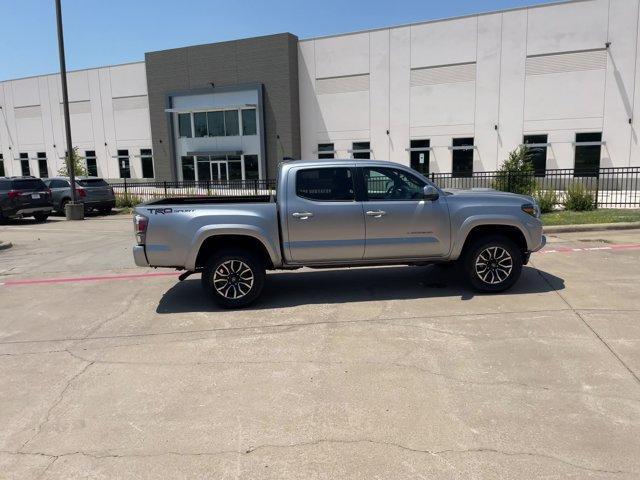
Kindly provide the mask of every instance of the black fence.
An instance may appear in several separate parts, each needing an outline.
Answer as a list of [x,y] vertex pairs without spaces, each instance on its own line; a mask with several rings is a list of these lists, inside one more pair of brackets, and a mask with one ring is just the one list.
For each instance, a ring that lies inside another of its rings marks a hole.
[[140,203],[162,198],[173,197],[212,196],[234,196],[267,195],[275,192],[276,180],[235,180],[223,182],[211,181],[129,181],[125,179],[122,183],[110,183],[117,197],[130,197],[135,202]]
[[[448,173],[431,173],[427,176],[441,188],[452,189],[492,188],[509,191],[519,191],[520,187],[528,191],[555,192],[558,206],[563,204],[570,186],[578,184],[591,194],[596,207],[605,208],[627,208],[640,207],[640,167],[624,167],[622,168],[601,168],[597,171],[575,171],[571,169],[562,169],[546,170],[543,175],[522,174],[498,172]],[[232,196],[265,195],[275,193],[276,180],[238,180],[222,182],[208,181],[184,181],[150,182],[131,180],[111,184],[117,197],[130,197],[135,203],[168,197],[207,196]]]

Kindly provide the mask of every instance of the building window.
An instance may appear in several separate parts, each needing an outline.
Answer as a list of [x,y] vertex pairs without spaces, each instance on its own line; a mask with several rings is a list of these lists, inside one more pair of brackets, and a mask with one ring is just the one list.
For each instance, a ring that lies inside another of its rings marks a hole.
[[471,177],[473,174],[473,153],[474,137],[466,137],[464,138],[454,138],[452,141],[452,177]]
[[49,174],[48,173],[48,168],[47,161],[46,152],[38,152],[37,155],[38,162],[39,176],[41,178],[48,178]]
[[208,130],[208,136],[225,136],[224,111],[214,111],[212,112],[207,112]]
[[352,147],[352,154],[354,159],[370,159],[370,142],[353,142]]
[[258,155],[244,155],[245,178],[248,180],[259,180],[259,172]]
[[225,136],[239,136],[239,125],[238,110],[228,110],[224,112],[225,122]]
[[318,144],[318,157],[319,159],[326,158],[334,158],[334,144],[332,143],[325,143],[321,144]]
[[411,168],[427,176],[429,172],[430,146],[430,139],[417,139],[410,141],[410,164]]
[[118,162],[119,166],[119,170],[120,178],[131,178],[130,169],[130,164],[129,153],[126,149],[124,150],[118,150],[117,153]]
[[154,170],[152,153],[152,149],[141,149],[140,152],[141,157],[142,175],[143,178],[154,178]]
[[242,180],[242,166],[241,157],[238,155],[228,155],[227,158],[227,163],[228,179],[233,181]]
[[19,155],[21,167],[21,175],[24,176],[31,176],[30,169],[29,161],[28,157],[28,153],[20,153]]
[[195,179],[194,157],[190,156],[184,156],[181,158],[182,170],[182,177],[183,181],[194,181]]
[[242,127],[243,135],[257,135],[257,130],[256,109],[242,109]]
[[575,142],[575,155],[574,176],[579,177],[598,176],[599,172],[602,140],[602,132],[591,132],[589,133],[576,133]]
[[0,177],[7,175],[5,173],[4,163],[3,154],[0,153]]
[[192,138],[191,117],[191,113],[180,113],[178,115],[179,133],[179,137],[188,138]]
[[299,170],[296,175],[296,194],[298,197],[320,201],[353,201],[355,197],[352,173],[351,168],[320,168]]
[[88,177],[89,176],[97,177],[98,175],[97,163],[95,151],[85,151],[85,159]]
[[193,114],[194,122],[195,137],[205,137],[208,135],[207,122],[207,113],[203,112],[198,112]]
[[523,144],[528,147],[529,155],[530,160],[534,168],[534,176],[544,176],[546,171],[547,143],[547,135],[525,135],[523,138]]

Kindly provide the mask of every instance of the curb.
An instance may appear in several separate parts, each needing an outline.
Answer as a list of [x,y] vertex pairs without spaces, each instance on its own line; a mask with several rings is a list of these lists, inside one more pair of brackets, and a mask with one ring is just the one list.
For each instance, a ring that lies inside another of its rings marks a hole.
[[587,224],[549,226],[543,227],[543,233],[561,233],[584,232],[598,231],[617,230],[621,230],[640,229],[640,222],[621,222],[617,223]]
[[0,241],[0,250],[4,250],[12,247],[12,243],[10,242],[6,242]]

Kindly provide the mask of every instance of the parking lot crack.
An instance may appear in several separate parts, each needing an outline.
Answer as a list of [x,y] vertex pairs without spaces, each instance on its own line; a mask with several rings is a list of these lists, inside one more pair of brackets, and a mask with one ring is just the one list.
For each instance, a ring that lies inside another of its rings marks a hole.
[[39,434],[44,426],[49,422],[53,411],[63,400],[65,396],[72,386],[74,382],[86,372],[95,362],[91,361],[85,364],[78,372],[68,379],[64,387],[60,392],[54,401],[47,410],[42,421],[37,425],[34,434],[29,439],[24,442],[18,450],[19,453],[32,453],[23,451]]
[[640,384],[640,378],[636,372],[625,362],[605,340],[589,323],[578,310],[573,307],[569,302],[552,284],[540,270],[536,269],[538,273],[541,277],[563,302],[572,310],[575,315],[597,339],[613,356],[622,367],[632,376],[636,383]]

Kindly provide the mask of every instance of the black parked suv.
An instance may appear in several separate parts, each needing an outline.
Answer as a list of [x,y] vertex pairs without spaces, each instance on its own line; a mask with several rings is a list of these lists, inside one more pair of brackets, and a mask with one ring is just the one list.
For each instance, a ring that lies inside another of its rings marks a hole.
[[53,208],[51,192],[41,179],[33,177],[0,177],[0,221],[10,218],[17,218],[33,216],[38,221],[42,222],[46,220]]

